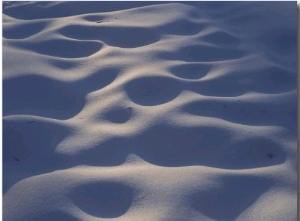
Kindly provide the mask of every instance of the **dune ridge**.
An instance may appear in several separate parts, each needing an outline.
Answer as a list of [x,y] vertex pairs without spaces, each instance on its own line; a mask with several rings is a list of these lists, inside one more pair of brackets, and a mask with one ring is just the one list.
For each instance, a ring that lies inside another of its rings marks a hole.
[[296,24],[297,6],[295,2],[53,2],[3,2],[3,207],[4,221],[62,221],[133,220],[165,221],[218,220],[222,221],[240,220],[277,221],[297,219],[297,146]]

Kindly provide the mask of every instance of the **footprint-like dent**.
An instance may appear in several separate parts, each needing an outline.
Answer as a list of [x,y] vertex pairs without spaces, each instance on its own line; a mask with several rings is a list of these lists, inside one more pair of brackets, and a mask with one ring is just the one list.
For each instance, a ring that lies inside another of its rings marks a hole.
[[242,159],[241,165],[244,165],[245,168],[252,166],[250,165],[255,165],[255,167],[262,167],[275,165],[280,164],[285,162],[286,158],[286,154],[278,144],[269,139],[262,137],[253,137],[236,143],[233,145],[235,158],[235,161]]
[[124,48],[134,48],[148,45],[157,42],[160,38],[150,29],[138,27],[118,27],[96,26],[92,26],[70,25],[60,30],[60,33],[68,37],[71,37],[76,39],[89,40],[99,40],[103,41],[107,45],[119,47]]
[[5,118],[3,122],[3,165],[5,169],[3,172],[3,193],[7,192],[14,184],[25,178],[24,175],[12,177],[10,168],[20,169],[20,173],[26,171],[30,171],[30,175],[32,176],[45,173],[56,169],[60,160],[55,152],[55,147],[72,131],[67,126],[60,124],[52,120],[48,120],[37,118],[32,120],[30,116],[24,117],[13,117]]
[[55,58],[57,59],[50,60],[49,63],[50,63],[54,66],[64,70],[75,68],[77,65],[78,67],[78,63],[72,61],[66,60],[60,60],[61,58],[59,59]]
[[163,59],[180,60],[192,62],[208,62],[221,61],[241,58],[246,53],[237,49],[225,48],[215,46],[197,45],[191,45],[189,46],[179,48],[173,52],[164,52],[160,55]]
[[[10,116],[8,117],[4,117],[3,122],[3,165],[5,168],[3,171],[3,193],[5,193],[16,183],[28,176],[25,174],[21,175],[25,171],[29,171],[28,175],[33,176],[40,174],[47,173],[56,169],[60,160],[55,152],[56,147],[65,137],[69,135],[72,129],[63,124],[51,119],[38,118],[33,116]],[[20,173],[19,176],[12,177],[12,173],[11,168],[18,169]]]
[[78,95],[76,91],[67,83],[36,75],[28,75],[30,76],[25,76],[7,79],[3,81],[3,103],[4,107],[3,112],[4,115],[15,114],[28,114],[47,117],[52,117],[60,119],[66,119],[71,117],[78,113],[85,103],[84,97]]
[[229,20],[229,23],[232,23],[233,25],[242,26],[253,25],[258,24],[264,21],[264,17],[263,19],[262,16],[258,15],[241,15],[243,16],[238,16]]
[[254,125],[258,126],[265,125],[284,125],[290,123],[294,119],[293,112],[293,106],[290,105],[283,107],[278,104],[272,104],[274,105],[258,103],[240,102],[233,101],[229,102],[208,100],[200,101],[192,102],[186,104],[181,107],[182,111],[193,115],[202,116],[218,118],[235,123],[246,125]]
[[105,181],[95,182],[87,183],[76,188],[71,191],[70,197],[79,208],[86,213],[92,216],[104,218],[112,218],[119,217],[126,213],[130,207],[132,203],[134,195],[134,189],[124,183],[119,182]]
[[18,130],[4,121],[3,124],[3,162],[10,162],[15,161],[17,162],[25,160],[30,155],[30,151],[28,147],[27,147],[23,138],[24,135]]
[[208,73],[211,68],[211,66],[210,65],[200,64],[180,64],[182,65],[177,65],[170,68],[170,72],[174,74],[176,76],[185,79],[199,79],[203,77]]
[[232,175],[230,176],[221,176],[218,180],[214,181],[214,185],[207,188],[196,191],[192,191],[187,197],[187,203],[194,209],[199,212],[204,214],[209,217],[213,220],[234,220],[244,211],[248,208],[263,194],[271,187],[271,182],[263,178],[251,176],[241,175],[243,176]]
[[18,24],[20,25],[4,24],[3,27],[3,37],[9,39],[24,39],[34,35],[38,33],[43,30],[46,25],[45,23],[32,23],[30,24]]
[[285,92],[289,91],[296,87],[296,73],[293,72],[284,68],[271,66],[272,67],[263,68],[257,71],[246,70],[245,72],[235,71],[231,71],[220,78],[216,78],[207,80],[200,82],[194,82],[191,84],[189,89],[195,92],[203,95],[212,96],[228,97],[237,96],[244,94],[250,91],[271,94]]
[[98,42],[92,41],[71,40],[59,39],[50,39],[52,40],[47,40],[40,42],[36,42],[24,45],[19,45],[22,47],[26,47],[27,49],[35,51],[37,53],[45,55],[63,58],[76,58],[87,57],[92,55],[97,52],[102,48],[102,44]]
[[177,97],[180,92],[180,86],[176,83],[174,79],[160,76],[151,77],[149,76],[147,77],[138,78],[130,80],[125,86],[125,90],[131,100],[136,103],[143,106],[153,106],[163,104],[168,102],[172,100]]
[[[200,127],[177,127],[158,125],[147,130],[140,136],[132,141],[137,148],[133,150],[138,155],[145,160],[155,165],[171,167],[176,167],[198,165],[228,169],[239,169],[256,168],[270,166],[280,164],[284,162],[287,154],[283,152],[279,145],[266,138],[250,138],[242,142],[232,142],[230,134],[225,130],[221,128],[204,126]],[[268,157],[271,153],[272,158]]]
[[[289,85],[294,83],[295,84],[296,80],[296,73],[291,72],[291,71],[280,68],[270,68],[266,70],[267,75],[267,79],[268,79],[278,86],[279,85]],[[293,85],[295,86],[297,85]]]
[[97,15],[87,15],[82,18],[88,21],[95,22],[96,22],[101,20],[105,18],[105,16]]
[[132,107],[121,108],[119,107],[120,108],[115,108],[111,110],[110,110],[104,114],[105,119],[106,119],[113,123],[124,123],[128,121],[131,117],[132,113]]
[[162,26],[158,27],[158,28],[161,32],[165,34],[184,35],[193,35],[197,34],[202,30],[204,29],[206,25],[199,23],[190,21],[186,19],[182,19],[178,20],[175,20]]
[[3,119],[3,161],[22,161],[30,157],[32,158],[32,164],[36,165],[37,164],[49,166],[48,164],[45,164],[45,160],[50,160],[49,163],[53,161],[54,154],[54,150],[57,144],[61,142],[70,132],[69,128],[64,125],[58,124],[56,122],[50,121],[40,120],[42,119],[29,120],[30,117],[23,118],[11,119]]
[[225,155],[225,157],[228,153],[228,147],[224,145],[228,139],[229,135],[227,132],[218,128],[210,127],[177,127],[161,125],[157,125],[147,130],[139,137],[133,141],[135,146],[138,146],[137,154],[145,160],[155,165],[171,167],[176,167],[196,165],[202,165],[225,168],[225,167],[219,159]]
[[262,35],[258,37],[258,41],[259,40],[265,44],[266,44],[269,49],[277,52],[283,54],[295,54],[297,50],[296,51],[297,41],[296,30],[291,28],[274,28],[276,29],[266,30]]
[[200,38],[202,39],[209,43],[219,45],[236,45],[240,43],[241,42],[239,39],[228,33],[223,31],[216,31],[214,32],[209,34],[202,37]]
[[236,79],[232,80],[226,79],[209,79],[211,80],[207,80],[200,82],[194,82],[193,84],[189,84],[191,85],[189,89],[193,91],[202,95],[210,96],[229,97],[237,96],[241,95],[250,90],[250,87],[241,86],[240,84],[236,84],[235,81]]
[[[248,85],[248,90],[251,91],[257,91],[267,93],[278,93],[288,91],[296,87],[296,73],[292,71],[279,67],[269,67],[260,70],[256,72],[253,72],[252,83]],[[242,84],[240,84],[240,87],[242,87]]]

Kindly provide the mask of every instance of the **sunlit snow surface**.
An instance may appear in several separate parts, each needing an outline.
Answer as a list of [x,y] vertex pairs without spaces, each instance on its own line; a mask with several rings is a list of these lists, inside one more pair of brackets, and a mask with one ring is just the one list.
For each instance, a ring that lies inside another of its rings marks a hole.
[[105,220],[146,221],[295,221],[297,212],[297,166],[296,105],[297,101],[296,44],[297,2],[83,2],[3,2],[3,213],[5,221],[96,221]]

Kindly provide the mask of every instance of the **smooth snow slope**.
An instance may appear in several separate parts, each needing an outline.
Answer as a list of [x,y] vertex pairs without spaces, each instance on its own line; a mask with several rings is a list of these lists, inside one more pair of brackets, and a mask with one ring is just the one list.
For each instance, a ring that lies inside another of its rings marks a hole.
[[296,2],[81,2],[3,2],[3,221],[96,221],[100,220],[161,221],[233,221],[295,221],[297,213],[297,165],[296,106],[297,100],[296,77],[296,25],[297,7]]

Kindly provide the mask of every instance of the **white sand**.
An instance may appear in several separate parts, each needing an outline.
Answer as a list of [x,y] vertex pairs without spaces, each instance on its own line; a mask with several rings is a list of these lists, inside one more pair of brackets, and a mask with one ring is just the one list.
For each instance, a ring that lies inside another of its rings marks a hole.
[[3,7],[3,163],[3,213],[5,221],[87,221],[110,220],[155,221],[207,221],[211,220],[270,221],[296,221],[297,192],[296,81],[296,2],[238,2],[232,3],[212,2],[168,3],[158,2],[60,2],[4,2]]

